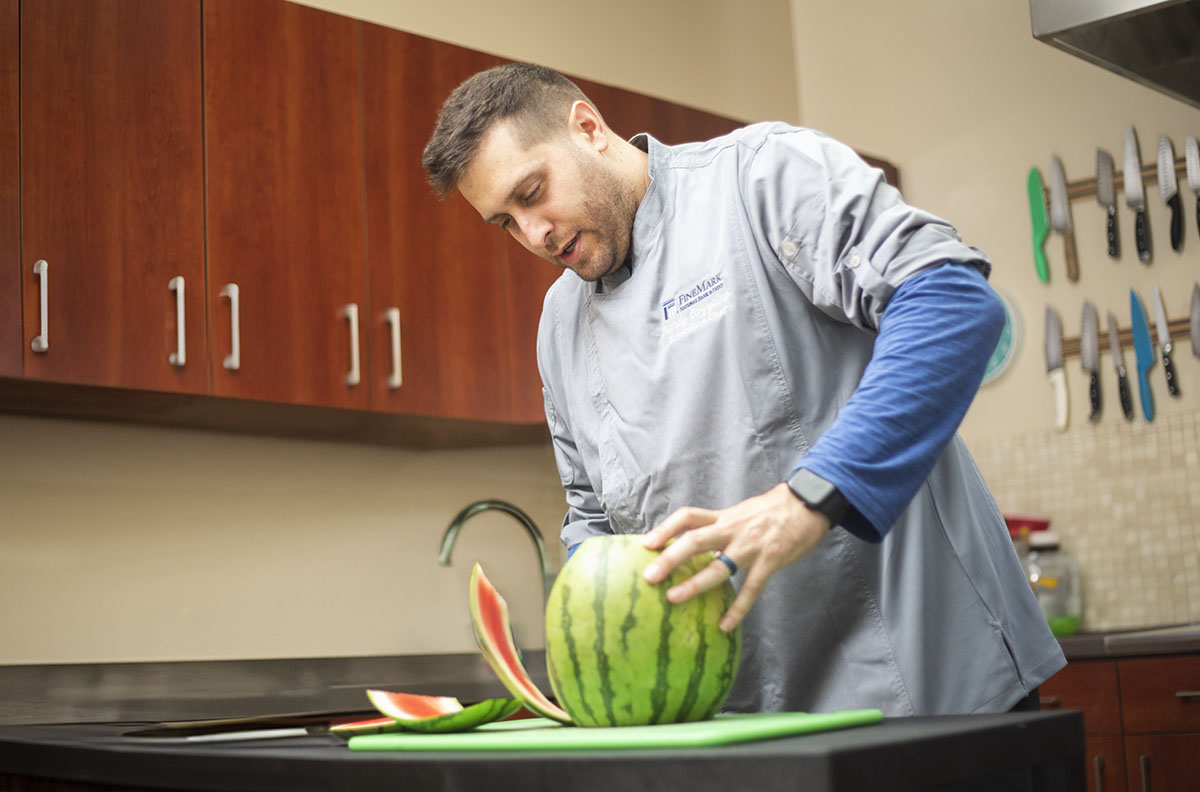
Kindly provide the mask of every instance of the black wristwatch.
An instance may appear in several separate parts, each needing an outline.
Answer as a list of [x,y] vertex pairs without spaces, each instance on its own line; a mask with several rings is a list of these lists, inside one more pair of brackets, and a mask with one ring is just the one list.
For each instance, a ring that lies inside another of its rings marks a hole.
[[850,506],[849,502],[838,490],[835,485],[806,469],[800,468],[787,482],[790,489],[808,508],[824,515],[829,519],[831,526],[836,526],[843,520]]

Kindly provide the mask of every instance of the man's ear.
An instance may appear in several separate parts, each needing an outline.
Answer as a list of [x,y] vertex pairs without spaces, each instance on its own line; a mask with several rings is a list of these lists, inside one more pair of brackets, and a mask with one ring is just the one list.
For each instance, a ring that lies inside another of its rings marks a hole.
[[599,152],[608,148],[609,142],[609,132],[599,112],[587,102],[580,100],[576,100],[569,109],[568,124],[569,131],[573,135],[581,135],[589,145]]

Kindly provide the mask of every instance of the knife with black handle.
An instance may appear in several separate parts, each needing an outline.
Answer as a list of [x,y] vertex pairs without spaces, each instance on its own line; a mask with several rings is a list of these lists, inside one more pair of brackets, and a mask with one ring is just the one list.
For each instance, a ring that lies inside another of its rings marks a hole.
[[1197,196],[1196,210],[1197,220],[1197,227],[1200,231],[1200,144],[1194,136],[1187,136],[1185,144],[1186,174],[1189,186]]
[[1154,307],[1157,333],[1162,361],[1169,394],[1173,397],[1177,397],[1181,395],[1171,357],[1173,349],[1165,308],[1159,289],[1156,285],[1153,289]]
[[1125,418],[1128,422],[1133,419],[1133,406],[1128,381],[1127,370],[1125,366],[1116,319],[1112,311],[1107,311],[1107,329],[1110,347],[1113,357],[1113,363],[1118,379],[1118,389],[1120,404]]
[[1085,301],[1082,313],[1080,343],[1081,368],[1089,374],[1089,392],[1090,410],[1088,420],[1095,423],[1100,417],[1101,406],[1099,385],[1098,340],[1097,320],[1094,305],[1089,301]]
[[1127,130],[1125,141],[1124,186],[1126,205],[1135,212],[1135,239],[1139,260],[1146,264],[1150,263],[1151,257],[1149,230],[1146,219],[1145,208],[1145,200],[1137,135],[1132,124]]
[[1107,249],[1110,258],[1119,259],[1119,243],[1114,186],[1114,164],[1111,154],[1104,150],[1097,148],[1097,200],[1106,210],[1107,215],[1106,228]]
[[1157,160],[1157,171],[1160,196],[1170,209],[1170,242],[1173,250],[1179,251],[1182,240],[1182,209],[1175,169],[1175,161],[1172,143],[1166,135],[1160,135],[1158,143]]

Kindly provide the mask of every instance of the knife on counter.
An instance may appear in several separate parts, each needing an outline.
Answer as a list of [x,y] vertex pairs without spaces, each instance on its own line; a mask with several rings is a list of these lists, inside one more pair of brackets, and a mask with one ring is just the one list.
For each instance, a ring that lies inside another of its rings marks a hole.
[[1160,196],[1170,209],[1171,214],[1170,225],[1170,241],[1173,250],[1179,251],[1182,240],[1182,212],[1175,167],[1175,160],[1173,146],[1169,138],[1161,134],[1158,141],[1157,162],[1157,173]]
[[1200,357],[1200,283],[1195,283],[1192,295],[1190,310],[1190,333],[1192,349],[1194,356]]
[[1158,287],[1153,286],[1153,296],[1156,328],[1162,361],[1169,394],[1173,397],[1180,397],[1180,392],[1171,356],[1173,349],[1168,322],[1162,297]]
[[1068,418],[1068,398],[1063,361],[1061,322],[1058,315],[1051,306],[1047,305],[1045,317],[1045,354],[1048,379],[1053,389],[1055,412],[1055,426],[1060,430],[1066,429]]
[[1119,258],[1119,241],[1114,188],[1114,163],[1111,155],[1106,150],[1097,148],[1097,200],[1106,210],[1107,215],[1106,230],[1108,255],[1115,259]]
[[1131,396],[1129,389],[1127,373],[1116,319],[1112,311],[1107,311],[1107,329],[1110,347],[1113,357],[1113,362],[1118,380],[1118,390],[1120,403],[1125,419],[1129,422],[1133,417],[1133,412]]
[[1135,290],[1131,289],[1130,294],[1132,333],[1136,358],[1140,400],[1144,417],[1147,422],[1152,422],[1154,417],[1154,405],[1152,392],[1149,385],[1148,372],[1155,361],[1147,320],[1139,298]]
[[1187,136],[1185,144],[1186,172],[1189,186],[1197,196],[1197,208],[1196,215],[1198,232],[1200,229],[1200,144],[1194,136]]
[[1063,235],[1066,272],[1068,279],[1073,282],[1078,281],[1079,276],[1075,241],[1066,188],[1065,172],[1060,158],[1054,154],[1051,165],[1050,210],[1052,228],[1058,233]]
[[1027,179],[1027,189],[1032,227],[1032,236],[1035,268],[1038,278],[1044,283],[1049,283],[1048,267],[1044,251],[1045,241],[1049,233],[1049,221],[1047,214],[1043,181],[1039,169],[1035,166],[1030,169]]
[[1082,313],[1080,343],[1080,352],[1082,369],[1089,374],[1089,393],[1090,409],[1088,420],[1095,423],[1100,417],[1101,405],[1099,385],[1099,356],[1097,319],[1094,306],[1090,301],[1085,301]]
[[1135,212],[1135,240],[1140,261],[1149,264],[1151,257],[1149,230],[1146,219],[1144,194],[1139,146],[1135,129],[1131,124],[1127,130],[1125,141],[1124,184],[1126,205]]

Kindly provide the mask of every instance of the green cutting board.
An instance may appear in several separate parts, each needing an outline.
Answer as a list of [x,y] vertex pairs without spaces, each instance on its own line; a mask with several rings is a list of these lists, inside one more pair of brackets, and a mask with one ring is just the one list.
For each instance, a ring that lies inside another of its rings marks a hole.
[[822,713],[765,713],[720,715],[711,720],[691,723],[620,727],[588,728],[563,726],[542,717],[488,724],[471,731],[446,734],[398,733],[356,736],[349,740],[349,748],[358,751],[461,751],[564,750],[703,747],[761,740],[878,723],[883,717],[880,710],[869,709]]

